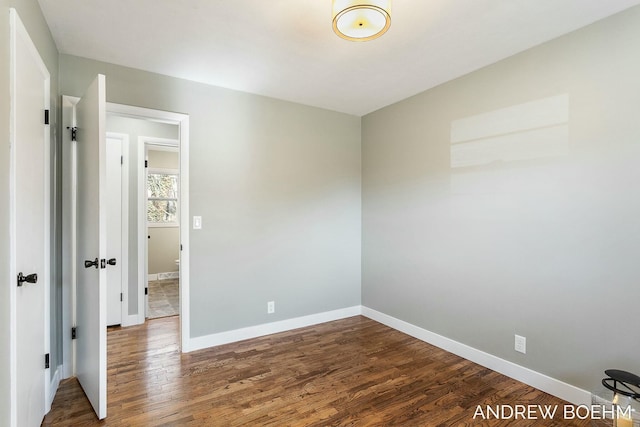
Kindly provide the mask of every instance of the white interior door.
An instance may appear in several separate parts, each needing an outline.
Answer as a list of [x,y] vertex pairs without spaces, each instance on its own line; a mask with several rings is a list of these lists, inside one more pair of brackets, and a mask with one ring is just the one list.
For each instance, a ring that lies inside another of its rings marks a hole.
[[11,30],[12,147],[11,190],[12,230],[11,248],[15,258],[12,270],[15,275],[10,285],[15,289],[15,320],[13,326],[15,330],[15,352],[12,357],[16,372],[15,383],[15,410],[11,417],[13,426],[39,426],[46,412],[46,385],[50,371],[45,366],[46,338],[45,329],[48,311],[46,298],[49,281],[49,228],[48,175],[48,139],[49,126],[45,125],[45,112],[49,107],[49,74],[15,11],[11,10]]
[[77,316],[76,367],[78,379],[83,389],[99,419],[106,418],[106,316],[107,312],[106,235],[106,85],[104,75],[98,75],[76,106],[77,149],[77,271]]
[[122,166],[123,152],[121,139],[107,137],[106,145],[107,209],[106,217],[107,223],[107,256],[114,260],[107,270],[107,326],[122,324],[122,294],[123,290],[122,247],[123,243],[122,238],[123,219],[122,202]]

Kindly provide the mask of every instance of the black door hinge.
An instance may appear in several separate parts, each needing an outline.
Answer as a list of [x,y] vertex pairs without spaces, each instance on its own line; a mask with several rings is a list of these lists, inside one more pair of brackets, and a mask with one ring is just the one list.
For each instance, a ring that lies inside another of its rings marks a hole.
[[34,284],[37,283],[38,277],[36,273],[33,273],[26,276],[24,276],[22,272],[19,272],[17,278],[17,285],[18,287],[22,287],[25,282]]
[[77,127],[73,126],[75,127],[67,127],[71,132],[71,139],[72,141],[76,141],[77,131]]
[[77,327],[72,327],[71,330],[71,336],[72,340],[77,338]]
[[145,287],[145,295],[148,295],[148,287]]
[[145,160],[145,168],[148,168],[148,160]]
[[121,156],[121,165],[123,165],[123,156]]
[[122,303],[123,299],[123,293],[120,293],[120,300]]
[[49,125],[49,116],[50,110],[46,109],[44,111],[44,123],[45,125]]
[[48,353],[46,354],[45,355],[45,369],[49,369],[50,365],[50,354]]
[[183,249],[183,245],[181,243],[180,245],[180,251],[184,250]]
[[101,269],[105,269],[106,267],[106,259],[101,259],[100,262],[100,267]]

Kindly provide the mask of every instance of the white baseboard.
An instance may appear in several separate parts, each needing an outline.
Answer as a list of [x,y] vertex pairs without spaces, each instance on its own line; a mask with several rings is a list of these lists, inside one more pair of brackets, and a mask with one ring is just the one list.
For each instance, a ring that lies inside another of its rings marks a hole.
[[164,272],[153,274],[148,274],[148,279],[146,279],[150,282],[153,281],[171,279],[178,279],[180,274],[179,271],[175,271],[171,272]]
[[124,327],[132,326],[137,325],[144,323],[144,321],[140,322],[140,317],[137,313],[133,315],[123,315],[122,317],[122,321],[121,326]]
[[576,405],[589,405],[591,401],[591,393],[561,381],[474,348],[385,314],[363,306],[362,315],[397,330],[476,363],[550,394]]
[[60,378],[60,380],[62,380],[70,378],[73,376],[73,367],[71,363],[63,363],[59,368],[61,373]]
[[189,339],[187,348],[182,349],[183,353],[230,343],[296,329],[345,318],[356,316],[361,314],[361,305],[352,307],[295,318],[224,332]]
[[62,365],[57,367],[54,375],[50,382],[49,393],[47,404],[47,408],[51,408],[54,399],[60,383],[61,379],[61,373],[63,369]]
[[174,272],[170,272],[158,273],[157,276],[158,280],[177,279],[179,278],[179,271],[172,271]]

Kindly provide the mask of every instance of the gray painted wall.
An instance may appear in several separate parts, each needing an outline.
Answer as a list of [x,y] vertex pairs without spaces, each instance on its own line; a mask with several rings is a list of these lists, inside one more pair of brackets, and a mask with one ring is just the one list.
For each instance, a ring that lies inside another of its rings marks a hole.
[[149,227],[149,236],[152,236],[149,240],[149,274],[168,273],[179,270],[176,261],[180,256],[180,228],[176,227]]
[[175,261],[179,259],[179,227],[149,227],[148,234],[150,236],[148,254],[148,274],[154,274],[172,272],[177,272],[179,269]]
[[[154,149],[152,145],[147,154],[148,159],[150,168],[163,169],[168,169],[179,170],[180,166],[179,161],[179,155],[178,151],[166,151]],[[175,139],[178,139],[178,135],[176,135]]]
[[[194,337],[356,305],[360,304],[360,216],[360,118],[344,114],[215,87],[66,55],[60,55],[60,93],[79,96],[98,72],[107,76],[107,99],[113,102],[190,114],[190,213],[203,216],[203,230],[190,230],[191,268],[191,333]],[[276,300],[276,314],[267,315],[265,303],[270,300]]]
[[[179,227],[173,226],[156,226],[152,227],[148,227],[149,242],[148,253],[148,274],[154,274],[178,271],[178,267],[175,262],[179,257],[180,235],[180,231]],[[179,171],[179,152],[153,150],[149,150],[147,155],[150,169],[170,169]]]
[[[640,299],[640,201],[638,190],[640,179],[640,6],[363,117],[362,127],[363,189],[363,305],[587,390],[594,389],[608,367],[640,372],[640,338],[633,322]],[[527,355],[514,352],[514,333],[527,336]],[[468,144],[455,146],[452,158],[452,141]]]
[[[51,145],[53,155],[59,150],[56,137],[58,106],[58,53],[48,28],[36,0],[0,0],[0,65],[0,127],[0,139],[3,145],[0,151],[0,240],[0,277],[8,277],[9,273],[9,113],[10,106],[9,89],[9,42],[10,38],[9,19],[9,8],[15,8],[49,70],[51,77]],[[9,350],[9,286],[0,286],[0,425],[8,425],[10,415]],[[51,347],[52,366],[57,366],[61,358],[61,346],[57,345],[61,318],[57,302],[61,301],[60,273],[56,268],[55,258],[52,267],[52,274]],[[55,239],[61,235],[57,231],[52,238],[52,246],[56,247],[60,241]],[[52,210],[60,207],[53,204]],[[59,215],[54,219],[59,220]]]
[[107,118],[107,131],[125,134],[129,135],[129,240],[128,244],[129,258],[129,272],[128,276],[129,284],[129,299],[128,314],[133,315],[138,313],[138,212],[138,171],[144,159],[138,159],[138,138],[143,136],[170,139],[178,139],[179,133],[178,126],[133,118],[125,117],[109,114]]

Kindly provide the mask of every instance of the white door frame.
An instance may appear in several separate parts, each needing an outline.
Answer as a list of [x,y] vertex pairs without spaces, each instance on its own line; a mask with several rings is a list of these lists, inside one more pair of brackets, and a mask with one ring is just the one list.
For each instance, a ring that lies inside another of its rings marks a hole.
[[76,325],[76,263],[77,255],[75,243],[76,239],[76,205],[77,183],[76,165],[77,161],[75,144],[71,139],[71,133],[69,129],[75,125],[75,106],[80,99],[76,97],[62,96],[62,133],[61,137],[62,149],[62,226],[64,231],[62,237],[62,301],[63,306],[62,311],[63,374],[62,378],[69,378],[75,375],[75,342],[71,336],[71,328]]
[[[16,110],[17,76],[16,61],[17,37],[22,38],[27,45],[30,53],[41,70],[45,78],[43,87],[45,104],[42,109],[50,110],[50,75],[27,31],[14,8],[10,8],[10,126],[9,140],[10,144],[9,177],[9,241],[10,245],[9,276],[8,282],[10,290],[9,296],[10,302],[9,314],[10,332],[10,426],[17,426],[17,288],[13,285],[17,276],[16,265],[16,153],[15,147],[17,142],[16,137],[17,123]],[[50,129],[47,125],[44,129],[44,219],[44,272],[41,283],[44,289],[44,345],[45,353],[50,353],[50,243],[51,239],[50,220],[50,190],[51,184],[50,163],[51,159],[50,146]],[[50,398],[52,385],[50,370],[44,369],[45,413],[50,410],[52,398]]]
[[[148,273],[148,225],[146,212],[147,208],[147,199],[146,195],[147,187],[147,179],[148,167],[139,167],[138,172],[138,229],[139,233],[138,238],[138,242],[145,242],[138,246],[138,260],[144,260],[144,262],[138,264],[138,281],[144,285],[138,289],[138,302],[139,300],[138,312],[142,314],[139,318],[139,323],[144,323],[148,312],[148,294],[144,292],[148,285],[149,276]],[[137,157],[140,163],[147,160],[147,154],[149,146],[166,147],[174,147],[179,150],[180,148],[180,141],[175,139],[169,139],[156,137],[138,136]],[[178,203],[178,215],[180,227],[180,234],[182,234],[181,226],[182,228],[181,215],[182,209],[180,192],[179,192]],[[181,191],[182,185],[180,169],[178,171],[178,185],[179,191]]]
[[129,320],[128,312],[129,288],[129,270],[128,272],[129,250],[128,246],[129,240],[129,135],[125,134],[107,131],[107,139],[117,139],[121,141],[122,157],[121,180],[122,178],[121,193],[121,213],[122,217],[121,221],[121,243],[122,241],[121,258],[116,261],[120,263],[122,275],[121,280],[121,291],[123,296],[121,306],[121,326],[129,326],[133,324]]
[[[180,254],[180,285],[179,289],[180,301],[180,341],[182,352],[189,352],[190,330],[189,295],[189,182],[189,115],[183,114],[113,103],[107,103],[107,113],[128,117],[177,125],[179,129],[180,185],[179,205],[180,219],[180,243],[182,247]],[[138,323],[142,324],[145,320],[144,305],[144,288],[146,284],[140,281],[139,275],[138,314]],[[146,234],[144,239],[138,239],[138,254],[145,250],[146,242]],[[142,233],[146,233],[145,228]]]

